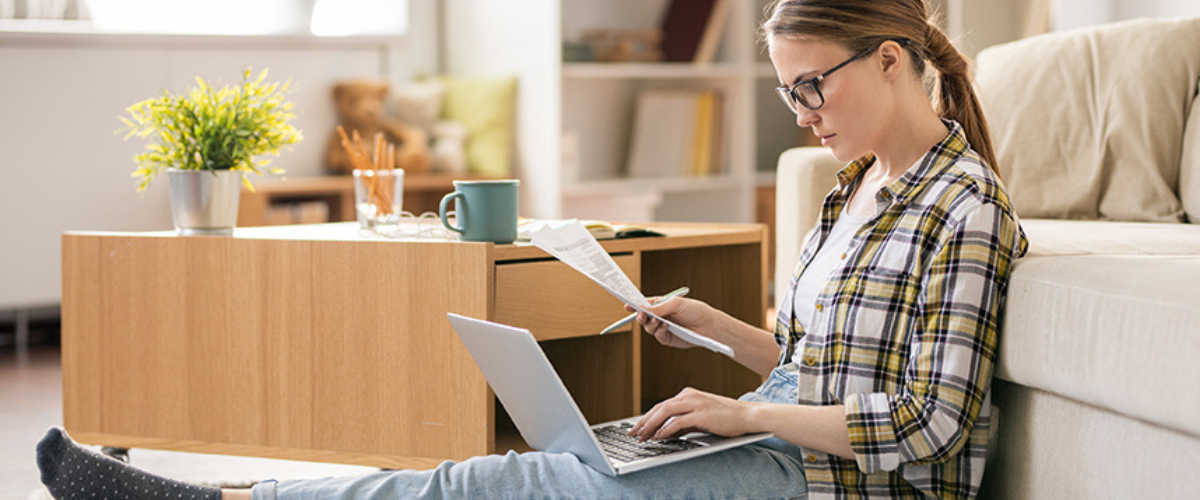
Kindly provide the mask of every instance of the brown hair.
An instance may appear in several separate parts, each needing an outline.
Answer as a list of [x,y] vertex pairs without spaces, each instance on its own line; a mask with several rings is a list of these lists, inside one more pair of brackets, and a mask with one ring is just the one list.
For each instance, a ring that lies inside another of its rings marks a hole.
[[854,53],[868,50],[888,40],[909,41],[903,47],[915,55],[912,59],[917,75],[925,75],[926,61],[937,71],[929,86],[933,108],[939,116],[956,121],[962,125],[968,141],[995,173],[999,172],[987,122],[971,84],[967,59],[953,46],[947,36],[939,29],[924,0],[778,0],[769,9],[769,16],[762,26],[763,39],[772,36],[811,36],[842,45]]

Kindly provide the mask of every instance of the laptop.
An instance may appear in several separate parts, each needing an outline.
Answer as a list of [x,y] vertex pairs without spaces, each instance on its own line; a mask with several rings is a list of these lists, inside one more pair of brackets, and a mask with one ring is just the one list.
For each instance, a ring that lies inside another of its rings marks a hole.
[[592,426],[588,423],[529,330],[448,313],[449,320],[513,421],[526,443],[537,450],[553,453],[572,453],[584,463],[609,476],[624,474],[697,457],[769,438],[773,434],[765,433],[728,438],[704,433],[692,433],[677,439],[639,443],[625,434],[639,418],[633,417]]

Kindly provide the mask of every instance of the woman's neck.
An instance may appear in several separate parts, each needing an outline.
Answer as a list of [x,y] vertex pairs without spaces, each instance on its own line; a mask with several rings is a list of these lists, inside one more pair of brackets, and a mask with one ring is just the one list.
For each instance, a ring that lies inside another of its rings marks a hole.
[[874,199],[879,190],[900,178],[906,171],[932,148],[946,137],[948,131],[941,119],[929,107],[924,110],[918,109],[906,119],[892,121],[893,125],[884,131],[885,138],[874,152],[876,158],[874,163],[868,168],[849,200],[846,210],[847,214],[855,216],[869,215],[874,212]]
[[870,180],[886,180],[885,185],[897,179],[932,148],[943,140],[949,132],[945,125],[926,102],[921,106],[895,114],[898,118],[891,121],[892,125],[885,132],[879,146],[875,151],[876,161],[866,174]]

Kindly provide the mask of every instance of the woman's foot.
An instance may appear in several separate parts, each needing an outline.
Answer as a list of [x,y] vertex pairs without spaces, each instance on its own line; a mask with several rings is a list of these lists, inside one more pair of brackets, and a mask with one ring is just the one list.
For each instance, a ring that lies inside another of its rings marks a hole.
[[218,500],[222,497],[219,489],[195,486],[185,483],[160,477],[130,466],[81,447],[72,440],[63,429],[55,427],[49,430],[37,446],[37,460],[43,482],[54,498],[61,500],[93,498],[143,500],[170,498],[180,500]]

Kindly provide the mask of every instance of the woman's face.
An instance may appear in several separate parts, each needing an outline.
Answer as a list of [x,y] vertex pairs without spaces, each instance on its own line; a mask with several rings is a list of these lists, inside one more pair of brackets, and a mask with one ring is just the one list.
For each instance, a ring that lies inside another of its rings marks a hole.
[[[885,111],[880,76],[872,67],[876,54],[869,54],[844,66],[828,76],[817,85],[825,103],[816,111],[798,105],[797,124],[802,127],[811,127],[824,146],[830,147],[833,154],[839,161],[850,161],[872,151],[880,135]],[[789,36],[772,36],[769,40],[769,54],[781,84],[790,88],[798,82],[819,76],[856,55],[840,45],[813,38],[804,38]]]

